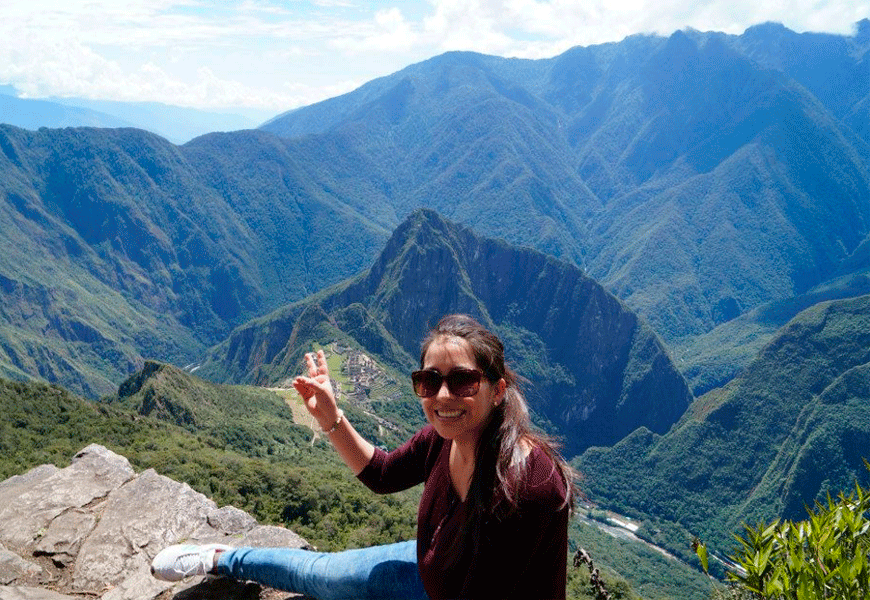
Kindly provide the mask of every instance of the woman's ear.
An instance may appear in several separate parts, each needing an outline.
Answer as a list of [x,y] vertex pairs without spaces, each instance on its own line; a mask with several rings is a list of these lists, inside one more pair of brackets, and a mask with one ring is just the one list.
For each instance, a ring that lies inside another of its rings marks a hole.
[[503,377],[499,381],[493,384],[494,395],[493,396],[493,407],[498,406],[503,401],[506,390],[507,385],[505,379]]

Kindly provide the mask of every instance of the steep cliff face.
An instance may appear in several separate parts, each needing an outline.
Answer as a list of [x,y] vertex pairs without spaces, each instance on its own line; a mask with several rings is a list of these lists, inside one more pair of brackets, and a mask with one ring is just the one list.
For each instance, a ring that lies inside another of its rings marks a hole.
[[593,445],[610,445],[641,425],[662,434],[680,417],[692,396],[654,332],[616,298],[575,267],[529,249],[519,248],[478,236],[426,209],[415,212],[398,228],[370,270],[355,279],[236,330],[230,340],[216,350],[202,370],[212,378],[266,384],[293,375],[300,363],[286,359],[307,350],[318,332],[347,337],[399,370],[413,368],[424,333],[444,314],[459,312],[474,315],[504,338],[509,361],[530,381],[528,395],[534,411],[554,424],[565,439],[569,455]]
[[[0,124],[0,290],[0,321],[4,326],[0,351],[0,374],[16,378],[40,377],[95,399],[113,392],[119,382],[150,358],[186,365],[244,321],[361,270],[388,234],[383,225],[361,224],[354,212],[330,200],[320,185],[310,185],[311,176],[296,167],[287,144],[267,134],[212,135],[180,148],[140,130],[82,128],[28,132]],[[335,257],[333,247],[352,248]]]
[[584,484],[590,497],[617,510],[640,512],[681,523],[690,533],[704,537],[726,552],[733,543],[731,532],[742,530],[742,524],[779,517],[800,520],[806,518],[806,507],[854,487],[856,480],[866,487],[869,473],[864,466],[870,431],[870,295],[821,303],[803,311],[785,325],[740,375],[723,387],[696,398],[683,417],[664,437],[638,431],[611,448],[594,448],[585,452],[577,464],[586,477]]
[[[646,320],[667,343],[682,344],[771,301],[785,301],[841,275],[870,230],[870,137],[867,20],[850,36],[799,34],[768,23],[741,36],[683,31],[668,37],[632,36],[619,43],[573,49],[549,60],[515,60],[462,52],[447,53],[372,82],[351,93],[280,116],[259,130],[209,134],[178,147],[141,130],[89,128],[28,131],[0,125],[0,374],[16,378],[40,377],[96,399],[108,393],[149,358],[186,366],[244,322],[359,273],[370,264],[390,232],[410,211],[427,206],[480,232],[542,251],[581,266]],[[733,362],[720,372],[734,374]]]
[[85,597],[107,600],[154,600],[206,598],[229,600],[286,599],[288,595],[254,585],[226,580],[203,581],[200,577],[176,584],[158,581],[150,575],[150,561],[163,547],[183,541],[209,543],[218,542],[234,546],[268,546],[307,547],[307,542],[291,531],[277,527],[258,525],[253,517],[231,506],[220,507],[185,484],[161,476],[151,469],[136,474],[126,459],[94,443],[80,451],[66,469],[46,464],[0,483],[0,600],[68,600]]

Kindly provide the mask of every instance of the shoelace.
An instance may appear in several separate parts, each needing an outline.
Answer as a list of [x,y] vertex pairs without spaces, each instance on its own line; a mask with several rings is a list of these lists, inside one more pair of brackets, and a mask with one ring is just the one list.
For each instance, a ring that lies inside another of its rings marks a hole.
[[175,561],[177,566],[179,562],[182,562],[184,558],[196,556],[196,560],[193,561],[188,569],[184,571],[179,571],[185,578],[196,574],[198,568],[201,564],[205,573],[209,571],[203,567],[205,567],[205,562],[202,550],[195,553],[192,552],[184,555]]

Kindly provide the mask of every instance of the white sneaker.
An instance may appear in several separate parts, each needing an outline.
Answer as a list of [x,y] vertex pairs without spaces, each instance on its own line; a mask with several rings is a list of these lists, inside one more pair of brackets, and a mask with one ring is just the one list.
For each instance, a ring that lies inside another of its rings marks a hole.
[[207,545],[175,545],[165,548],[155,556],[151,564],[151,574],[157,579],[168,581],[180,581],[186,578],[201,575],[206,575],[213,569],[215,552],[232,549],[230,546],[219,544],[209,544]]

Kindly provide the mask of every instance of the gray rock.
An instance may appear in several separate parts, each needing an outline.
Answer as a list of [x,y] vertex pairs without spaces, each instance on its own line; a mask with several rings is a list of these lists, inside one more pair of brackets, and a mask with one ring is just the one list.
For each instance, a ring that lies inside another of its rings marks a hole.
[[[166,546],[190,539],[193,533],[202,529],[210,513],[217,511],[215,503],[185,484],[176,482],[148,469],[131,482],[109,494],[98,525],[83,543],[73,572],[73,586],[75,590],[91,591],[104,584],[115,586],[119,584],[144,561],[149,564],[154,555]],[[209,537],[219,537],[221,533],[208,526]]]
[[19,586],[2,586],[0,589],[0,600],[80,600],[75,597],[58,593],[47,589]]
[[87,506],[107,496],[111,490],[116,489],[135,475],[127,459],[97,445],[90,445],[76,455],[70,466],[44,476],[24,475],[34,480],[33,485],[23,487],[17,483],[9,487],[22,491],[15,496],[11,491],[9,501],[0,506],[0,522],[4,524],[0,534],[0,541],[12,547],[23,547],[43,536],[54,519],[66,511]]
[[252,530],[256,525],[255,519],[247,513],[233,506],[226,506],[210,513],[207,519],[208,524],[215,529],[233,533],[242,533]]
[[13,476],[6,480],[0,483],[0,506],[6,506],[14,499],[32,487],[50,477],[60,470],[56,465],[45,464],[35,468],[22,475]]
[[43,573],[43,569],[38,565],[30,561],[24,559],[16,554],[9,551],[0,544],[0,585],[5,585],[17,581],[37,578]]
[[0,483],[0,600],[62,600],[85,597],[103,600],[239,600],[243,599],[282,600],[297,596],[257,585],[220,578],[198,578],[175,584],[156,580],[150,573],[150,562],[163,547],[180,542],[224,543],[233,546],[276,546],[310,548],[306,540],[282,527],[259,526],[252,516],[232,506],[218,508],[213,501],[184,484],[163,476],[150,469],[137,475],[126,459],[96,444],[81,450],[66,469],[44,465]]
[[97,522],[97,516],[92,512],[79,508],[74,508],[61,514],[49,524],[43,536],[39,539],[34,548],[34,556],[48,556],[59,567],[65,567],[69,566],[77,554],[82,541],[90,534]]
[[238,544],[231,544],[237,546],[266,547],[286,547],[312,549],[312,547],[302,538],[293,532],[284,528],[272,526],[259,526],[249,531]]

